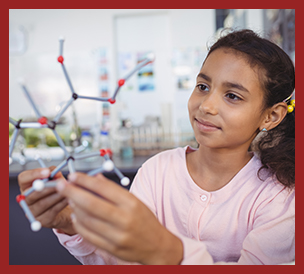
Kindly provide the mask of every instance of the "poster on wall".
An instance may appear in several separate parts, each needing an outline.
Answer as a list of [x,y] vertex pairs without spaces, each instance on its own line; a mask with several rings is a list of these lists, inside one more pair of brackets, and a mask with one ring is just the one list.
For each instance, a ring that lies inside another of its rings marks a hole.
[[[106,98],[110,97],[109,86],[109,51],[106,47],[102,47],[98,49],[97,53],[98,71],[99,91],[99,95],[104,98]],[[109,131],[110,127],[110,119],[109,104],[104,102],[101,106],[102,116],[102,118],[100,126],[104,131]]]
[[108,64],[108,52],[107,48],[100,47],[97,51],[98,74],[99,88],[99,92],[101,97],[108,97],[109,95],[109,83]]
[[[155,89],[154,67],[154,63],[152,62],[153,63],[148,63],[148,64],[138,71],[138,88],[139,92],[154,91]],[[139,63],[145,59],[145,58],[148,53],[147,52],[145,53],[138,53],[137,56],[137,63]]]
[[173,49],[172,54],[172,58],[171,62],[173,70],[175,77],[176,86],[178,91],[188,91],[192,89],[195,83],[195,78],[200,69],[205,58],[207,53],[207,49],[200,47],[188,47],[186,48],[177,48]]
[[192,48],[175,48],[172,52],[172,63],[173,71],[175,76],[176,86],[178,91],[184,91],[189,90],[192,86],[192,78],[191,76],[193,64],[193,52]]
[[[122,78],[129,74],[130,71],[134,68],[136,61],[135,55],[133,53],[129,52],[120,52],[118,56],[118,62],[119,78]],[[128,91],[132,91],[134,90],[135,82],[134,77],[131,77],[125,84],[122,88],[122,90]]]

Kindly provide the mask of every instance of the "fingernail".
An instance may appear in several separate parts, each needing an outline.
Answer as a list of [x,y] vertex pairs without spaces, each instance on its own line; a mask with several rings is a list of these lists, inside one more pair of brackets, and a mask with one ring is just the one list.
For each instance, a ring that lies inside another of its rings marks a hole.
[[42,169],[40,173],[42,177],[43,176],[44,177],[49,176],[50,172],[50,170],[48,169]]
[[65,182],[62,180],[57,180],[57,182],[56,189],[60,192],[61,190],[62,192],[65,187]]
[[72,173],[68,175],[68,180],[72,182],[76,180],[77,176],[75,173]]

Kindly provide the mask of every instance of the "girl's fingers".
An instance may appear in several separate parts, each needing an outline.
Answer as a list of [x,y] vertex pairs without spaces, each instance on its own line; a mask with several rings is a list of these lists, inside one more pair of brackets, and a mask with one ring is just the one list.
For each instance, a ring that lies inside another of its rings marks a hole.
[[[115,204],[87,190],[72,184],[59,180],[57,186],[57,188],[60,194],[67,197],[67,198],[71,203],[72,208],[76,207],[80,208],[88,214],[95,217],[108,222],[117,224],[121,222],[122,218],[121,214],[121,210],[119,210]],[[88,177],[92,179],[94,178]],[[98,182],[95,183],[98,184]]]
[[31,193],[31,194],[26,197],[26,201],[29,206],[30,206],[36,203],[40,200],[41,200],[50,195],[57,193],[55,188],[46,188],[41,191],[35,191]]
[[74,220],[77,219],[77,224],[80,225],[87,230],[111,242],[113,242],[117,239],[117,235],[118,235],[122,232],[117,229],[117,228],[110,223],[106,222],[99,218],[93,215],[92,215],[85,210],[77,206],[71,206],[71,207],[73,211]]
[[18,175],[18,180],[21,193],[25,190],[29,188],[32,184],[34,180],[48,178],[50,174],[50,170],[47,168],[36,168],[38,169],[28,170],[23,172]]
[[98,176],[94,177],[89,176],[83,173],[76,173],[78,172],[68,175],[69,181],[91,191],[104,198],[116,204],[121,205],[128,203],[130,194],[129,191],[123,188],[119,185],[100,174]]
[[[54,193],[46,196],[36,201],[32,204],[28,203],[29,207],[30,207],[32,212],[34,216],[38,216],[49,210],[51,208],[58,203],[59,203],[63,200],[65,200],[67,199],[55,191]],[[28,196],[28,197],[29,198],[31,195]]]
[[108,239],[104,238],[100,235],[90,230],[85,226],[82,225],[75,216],[75,215],[72,214],[72,218],[73,226],[77,233],[81,235],[85,240],[89,242],[95,246],[97,246],[103,250],[104,250],[112,254],[113,254],[114,245]]
[[[67,199],[62,199],[62,200],[51,207],[49,209],[38,216],[37,215],[36,219],[41,222],[44,226],[53,228],[57,228],[58,224],[63,221],[66,221],[62,219],[67,217],[63,216],[59,217],[61,218],[56,218],[60,212],[68,206],[68,202]],[[55,220],[55,224],[54,222]]]
[[[57,167],[53,166],[49,168],[39,168],[31,170],[28,170],[23,172],[18,175],[18,181],[20,189],[20,192],[23,193],[23,192],[31,187],[33,183],[36,179],[43,179],[47,178],[51,175],[51,171],[52,171]],[[54,179],[64,178],[61,172],[58,172],[58,173],[54,175]]]

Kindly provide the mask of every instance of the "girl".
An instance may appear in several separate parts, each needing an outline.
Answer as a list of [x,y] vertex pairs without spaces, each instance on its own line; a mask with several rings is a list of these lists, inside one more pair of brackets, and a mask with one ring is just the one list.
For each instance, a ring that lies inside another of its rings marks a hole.
[[[53,228],[61,244],[83,264],[279,264],[293,262],[295,255],[294,243],[295,230],[294,153],[294,110],[288,114],[288,105],[295,86],[294,66],[289,58],[278,46],[258,36],[250,30],[234,31],[218,40],[211,48],[197,77],[196,86],[188,102],[189,116],[199,147],[195,149],[189,147],[172,149],[158,154],[147,161],[139,170],[129,192],[101,175],[91,177],[81,173],[70,174],[66,183],[62,175],[58,175],[57,191],[49,189],[28,196],[27,201],[35,216],[44,226]],[[37,169],[20,173],[19,180],[21,191],[25,191],[35,179],[49,177],[50,169]]]

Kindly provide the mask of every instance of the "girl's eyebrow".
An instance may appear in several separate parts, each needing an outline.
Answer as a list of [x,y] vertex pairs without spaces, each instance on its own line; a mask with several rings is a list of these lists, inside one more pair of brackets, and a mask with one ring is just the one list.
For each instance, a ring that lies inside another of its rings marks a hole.
[[211,78],[205,74],[203,73],[199,73],[197,77],[198,78],[202,78],[206,80],[207,81],[211,82]]
[[[241,91],[248,92],[249,94],[249,90],[243,86],[243,85],[239,83],[230,82],[226,81],[228,82],[224,82],[223,85],[224,86],[227,88],[233,88],[237,89]],[[199,73],[197,77],[198,78],[202,78],[207,81],[210,82],[212,82],[212,78],[207,75],[203,73]]]
[[241,91],[248,92],[249,94],[249,90],[242,85],[238,83],[227,82],[226,81],[223,85],[228,88],[232,88],[237,89]]

